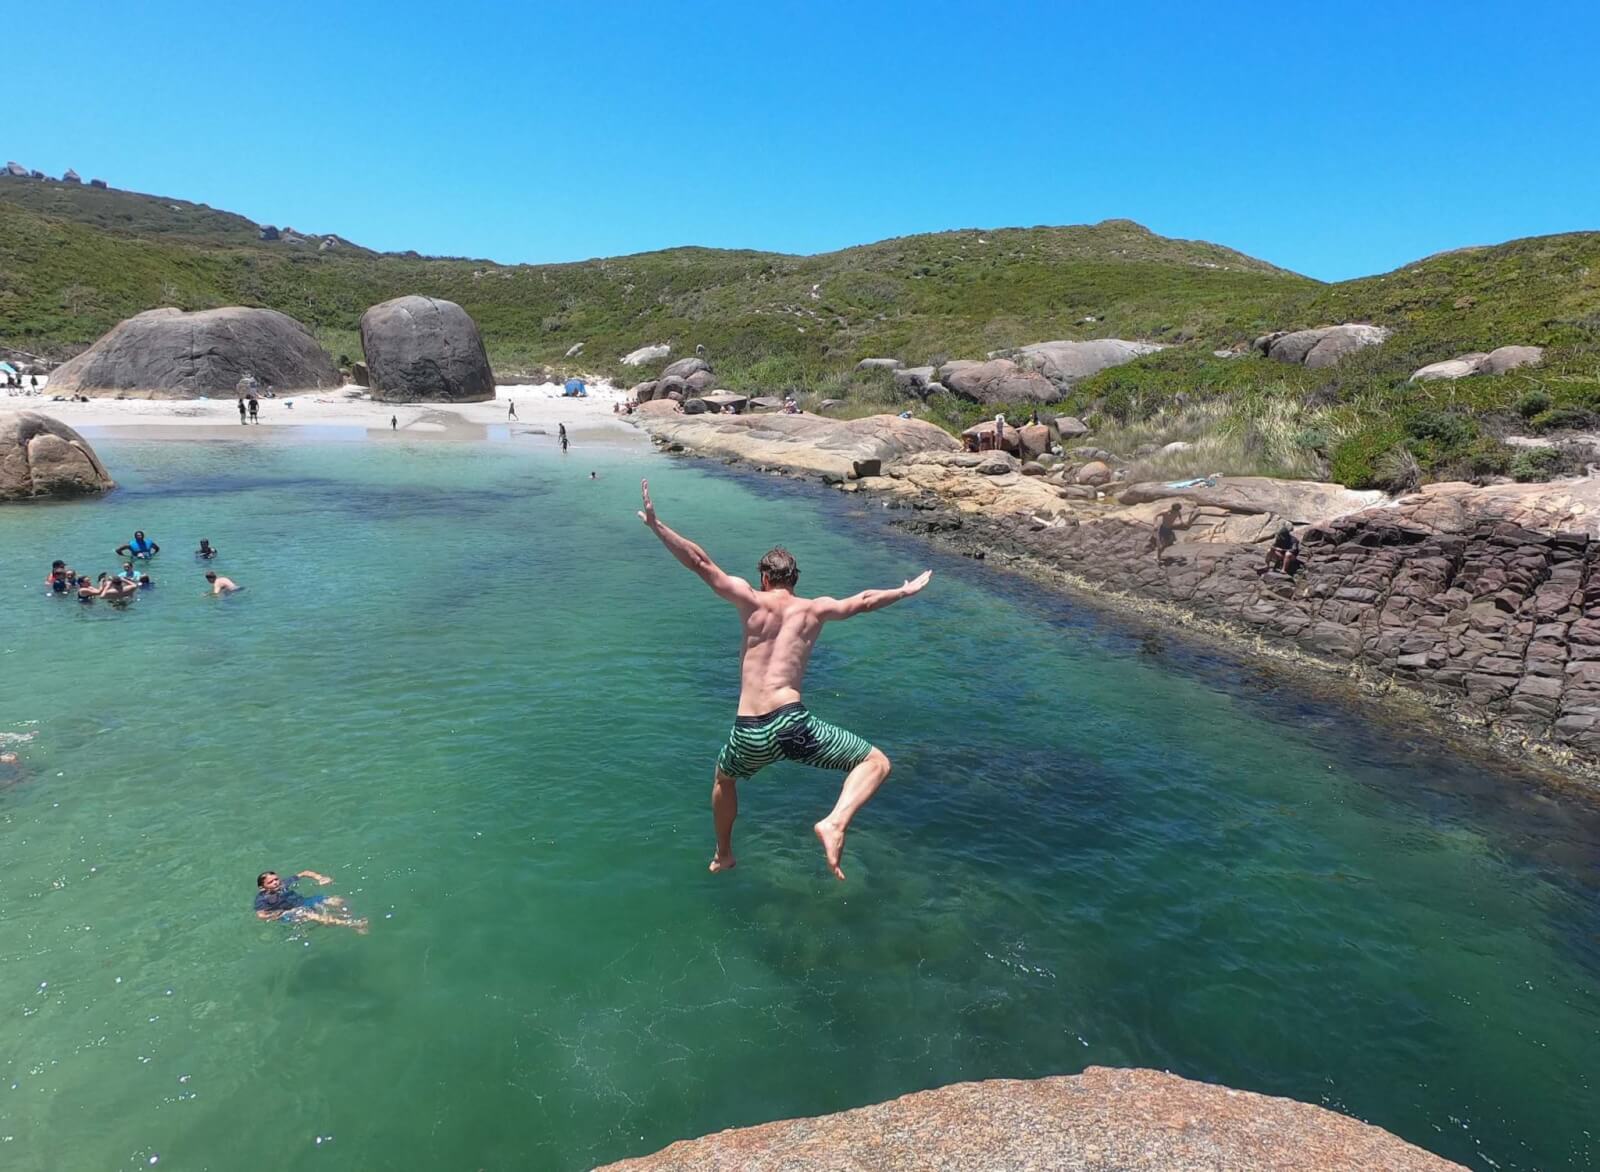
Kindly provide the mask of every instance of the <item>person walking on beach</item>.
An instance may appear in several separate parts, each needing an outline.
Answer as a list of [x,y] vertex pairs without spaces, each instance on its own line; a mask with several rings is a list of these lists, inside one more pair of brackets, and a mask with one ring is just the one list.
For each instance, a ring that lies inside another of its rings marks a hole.
[[782,758],[847,774],[834,809],[813,827],[833,876],[845,879],[840,863],[849,822],[890,774],[891,762],[883,752],[860,737],[813,717],[802,702],[801,689],[809,658],[824,625],[885,607],[922,591],[931,579],[931,569],[891,590],[867,590],[844,599],[801,597],[794,592],[800,572],[793,556],[780,546],[769,551],[759,562],[760,589],[720,569],[703,549],[660,522],[644,480],[640,518],[675,558],[739,611],[743,629],[740,700],[733,729],[715,764],[712,798],[716,848],[709,870],[717,873],[735,867],[731,838],[737,811],[737,783]]
[[514,401],[508,400],[508,422],[513,419],[517,419]]
[[[254,903],[254,913],[259,920],[278,920],[291,923],[310,922],[334,926],[351,927],[361,934],[367,933],[367,919],[355,919],[351,917],[342,898],[334,896],[303,896],[293,889],[301,879],[309,879],[323,886],[334,882],[331,877],[307,870],[285,879],[271,870],[258,875],[258,888]],[[336,914],[330,914],[325,908],[332,909]]]
[[253,395],[248,398],[248,410],[250,421],[259,425],[258,413],[259,409],[259,400]]
[[558,423],[558,437],[561,449],[565,453],[568,449],[569,442],[567,432],[564,423]]
[[241,425],[245,425],[247,422],[246,416],[247,410],[244,398],[241,396],[238,400],[237,407]]
[[396,432],[397,428],[397,416],[393,415],[391,417],[391,430]]

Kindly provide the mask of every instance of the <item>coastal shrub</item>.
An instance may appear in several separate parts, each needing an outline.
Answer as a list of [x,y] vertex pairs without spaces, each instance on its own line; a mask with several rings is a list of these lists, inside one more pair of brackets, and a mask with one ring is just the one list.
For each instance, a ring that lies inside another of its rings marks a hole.
[[1535,389],[1526,393],[1519,398],[1516,405],[1517,412],[1522,418],[1530,420],[1552,408],[1552,401],[1550,395],[1542,389]]
[[1530,421],[1534,429],[1539,432],[1548,432],[1565,429],[1579,429],[1591,426],[1595,416],[1588,410],[1578,407],[1553,407],[1537,414]]
[[1405,437],[1399,427],[1389,419],[1368,420],[1365,425],[1336,444],[1332,453],[1329,472],[1330,480],[1348,487],[1362,489],[1380,487],[1377,464],[1380,457],[1401,445]]
[[1541,482],[1550,480],[1562,468],[1563,458],[1558,449],[1552,447],[1528,449],[1520,452],[1510,461],[1510,473],[1518,482]]
[[1422,484],[1422,469],[1415,456],[1404,446],[1396,445],[1380,455],[1374,463],[1374,487],[1379,487],[1392,494],[1401,494],[1415,491]]

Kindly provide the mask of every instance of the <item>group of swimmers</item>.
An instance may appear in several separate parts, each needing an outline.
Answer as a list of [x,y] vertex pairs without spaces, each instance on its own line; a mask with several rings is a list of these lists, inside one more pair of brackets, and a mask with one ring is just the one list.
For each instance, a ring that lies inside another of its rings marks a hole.
[[[119,574],[100,573],[94,581],[86,574],[80,574],[59,558],[53,562],[45,584],[53,595],[75,594],[81,603],[93,603],[97,598],[125,604],[140,592],[156,585],[150,575],[136,569],[135,562],[147,562],[160,553],[160,546],[139,529],[128,543],[117,548],[116,555],[126,559]],[[208,569],[204,575],[212,595],[230,594],[242,588],[231,579]],[[201,561],[209,561],[217,556],[218,550],[202,537],[194,556]]]

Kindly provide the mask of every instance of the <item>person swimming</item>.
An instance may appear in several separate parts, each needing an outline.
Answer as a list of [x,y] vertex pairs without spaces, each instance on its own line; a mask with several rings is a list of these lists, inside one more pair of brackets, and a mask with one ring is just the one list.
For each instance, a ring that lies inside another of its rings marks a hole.
[[58,559],[52,563],[51,571],[45,582],[53,594],[66,594],[68,590],[74,583],[74,576],[71,570],[65,565],[64,561]]
[[[271,870],[258,874],[258,887],[253,909],[257,919],[296,923],[307,922],[354,928],[359,934],[366,934],[369,921],[350,917],[342,897],[315,895],[306,898],[294,889],[300,879],[310,879],[323,886],[333,883],[333,878],[306,869],[286,879]],[[325,908],[333,909],[337,914],[330,914]]]
[[135,531],[133,538],[128,544],[118,547],[116,552],[119,557],[134,557],[147,559],[159,552],[159,545],[148,539],[143,531]]
[[243,589],[226,576],[220,576],[214,571],[207,571],[204,578],[211,586],[211,592],[214,596],[228,594]]
[[79,601],[83,603],[91,603],[100,596],[98,588],[93,584],[87,575],[78,575],[74,583]]
[[202,559],[208,560],[217,556],[218,550],[212,547],[208,539],[202,538],[199,543],[199,547],[196,551],[195,556]]
[[102,573],[99,577],[98,596],[111,601],[125,601],[137,591],[138,587],[136,582],[122,577],[115,577]]
[[122,571],[118,576],[124,580],[136,582],[138,577],[132,562],[128,561],[123,564]]

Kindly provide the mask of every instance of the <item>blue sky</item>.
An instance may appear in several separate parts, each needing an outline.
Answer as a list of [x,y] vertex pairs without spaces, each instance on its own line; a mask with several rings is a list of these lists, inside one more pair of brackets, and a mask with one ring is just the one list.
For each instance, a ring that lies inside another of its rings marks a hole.
[[1209,239],[1326,280],[1383,271],[1443,248],[1600,226],[1600,103],[1595,88],[1600,4],[1390,3],[1378,5],[1139,3],[524,3],[85,4],[6,4],[4,32],[12,72],[0,99],[0,155],[57,175],[69,166],[130,189],[180,196],[299,230],[337,232],[371,247],[518,261],[560,261],[686,244],[812,252],[929,230],[1135,219],[1165,235]]

